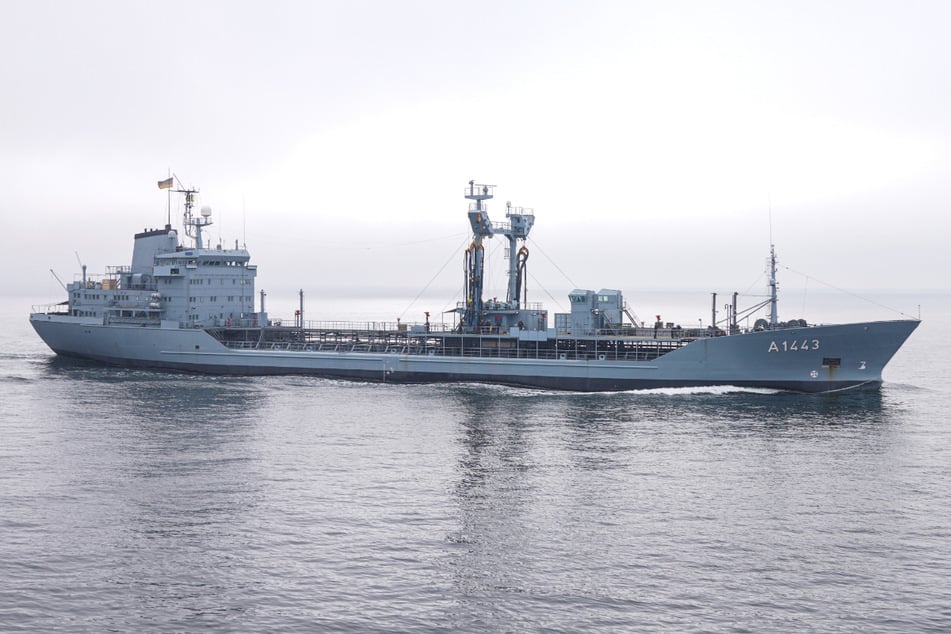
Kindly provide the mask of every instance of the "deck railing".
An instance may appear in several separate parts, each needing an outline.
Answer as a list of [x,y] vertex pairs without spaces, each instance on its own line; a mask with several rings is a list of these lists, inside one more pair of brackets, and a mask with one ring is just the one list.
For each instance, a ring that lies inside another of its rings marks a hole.
[[539,348],[527,343],[521,346],[507,347],[484,346],[474,339],[469,346],[443,345],[436,343],[402,342],[397,343],[379,342],[264,341],[221,341],[224,345],[232,349],[300,353],[322,352],[341,353],[367,353],[421,356],[488,358],[569,360],[574,361],[649,361],[685,345],[688,341],[668,340],[640,341],[625,348],[584,349],[580,350],[574,347]]

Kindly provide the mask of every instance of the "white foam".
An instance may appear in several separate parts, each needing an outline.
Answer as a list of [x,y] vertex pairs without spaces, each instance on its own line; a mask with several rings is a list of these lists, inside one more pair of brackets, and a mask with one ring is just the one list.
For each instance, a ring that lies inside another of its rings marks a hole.
[[[625,394],[630,395],[654,395],[675,396],[708,395],[753,394],[769,395],[783,393],[781,389],[746,387],[728,385],[685,387],[651,388],[617,391],[604,391],[584,392],[565,390],[552,390],[510,386],[496,384],[462,383],[454,386],[463,386],[476,389],[501,392],[508,396],[517,397],[559,396],[576,398],[580,396],[599,396]],[[440,384],[449,389],[453,389],[453,384]]]
[[728,385],[714,386],[679,387],[671,388],[651,388],[647,389],[626,391],[625,393],[632,394],[653,394],[673,396],[694,395],[725,395],[741,393],[769,395],[781,393],[783,390],[767,388],[744,387]]

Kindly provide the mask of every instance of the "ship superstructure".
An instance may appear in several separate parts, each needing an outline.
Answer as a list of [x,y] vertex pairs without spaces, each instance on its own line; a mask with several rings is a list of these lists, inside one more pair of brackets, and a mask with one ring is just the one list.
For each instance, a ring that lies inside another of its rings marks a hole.
[[[255,267],[246,248],[206,247],[202,231],[212,223],[209,207],[194,213],[195,188],[176,189],[184,198],[184,229],[193,246],[182,245],[172,224],[135,234],[131,267],[109,267],[103,277],[86,277],[67,285],[68,302],[31,313],[33,328],[56,353],[115,364],[228,374],[304,374],[388,382],[485,382],[580,391],[715,385],[751,386],[814,392],[880,385],[882,369],[919,323],[916,319],[809,327],[803,320],[778,321],[775,249],[770,249],[769,298],[754,308],[768,307],[769,319],[758,319],[751,330],[740,328],[735,293],[726,320],[718,321],[715,294],[710,327],[688,328],[659,319],[649,325],[634,318],[619,289],[575,289],[569,294],[570,312],[550,315],[542,304],[529,302],[526,286],[527,239],[536,219],[533,210],[506,204],[505,221],[491,221],[488,208],[495,186],[469,182],[465,190],[472,240],[464,255],[465,295],[453,312],[453,324],[417,323],[306,323],[302,304],[293,324],[268,319],[263,303],[255,310]],[[505,298],[484,298],[485,241],[495,236],[507,239],[509,260]]]
[[184,225],[187,237],[192,238],[193,246],[187,247],[180,243],[178,231],[169,224],[159,229],[146,229],[134,235],[131,266],[108,266],[103,276],[87,276],[84,266],[82,278],[67,285],[67,315],[104,325],[120,325],[158,326],[164,328],[209,327],[223,325],[255,325],[267,317],[254,311],[256,265],[250,264],[250,254],[244,248],[206,248],[201,230],[212,224],[211,207],[203,206],[198,215],[193,212],[197,189],[174,189],[184,197]]

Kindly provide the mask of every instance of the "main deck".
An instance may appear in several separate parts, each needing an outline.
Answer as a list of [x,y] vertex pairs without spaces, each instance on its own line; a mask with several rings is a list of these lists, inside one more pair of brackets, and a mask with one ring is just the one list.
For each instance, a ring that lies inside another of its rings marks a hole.
[[553,334],[519,331],[512,333],[492,332],[469,334],[417,326],[395,327],[371,323],[365,325],[337,323],[313,327],[290,327],[286,326],[210,328],[205,331],[228,348],[250,350],[277,350],[295,352],[316,352],[379,353],[457,357],[624,361],[650,361],[699,339],[713,335],[707,330],[629,328],[599,331],[591,337],[574,337],[567,333]]

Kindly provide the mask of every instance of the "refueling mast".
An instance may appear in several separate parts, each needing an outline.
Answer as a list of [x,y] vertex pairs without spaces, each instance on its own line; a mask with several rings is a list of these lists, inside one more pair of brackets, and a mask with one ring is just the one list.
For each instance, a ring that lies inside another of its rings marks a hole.
[[[527,260],[529,252],[524,244],[535,220],[533,210],[513,206],[507,202],[506,211],[507,222],[494,223],[490,220],[485,202],[494,197],[494,186],[469,181],[464,197],[470,201],[468,215],[473,233],[473,240],[465,253],[465,302],[456,309],[461,315],[461,331],[469,334],[517,330],[541,330],[547,327],[547,314],[538,307],[530,311],[527,302],[527,289],[524,283]],[[509,262],[507,293],[505,301],[496,299],[486,302],[483,298],[484,251],[483,240],[495,235],[505,236],[509,243],[507,251]],[[524,243],[518,247],[519,239]]]

